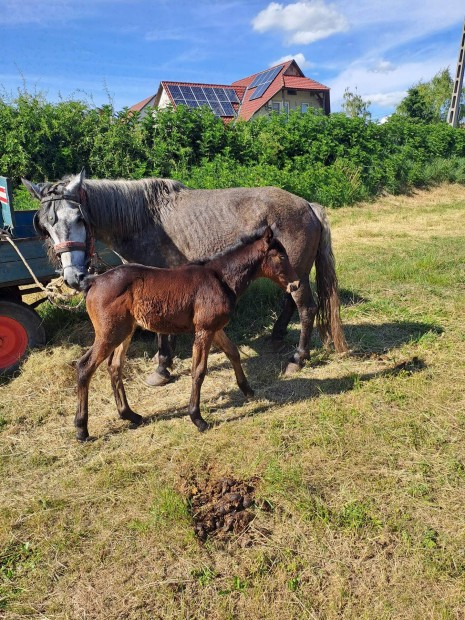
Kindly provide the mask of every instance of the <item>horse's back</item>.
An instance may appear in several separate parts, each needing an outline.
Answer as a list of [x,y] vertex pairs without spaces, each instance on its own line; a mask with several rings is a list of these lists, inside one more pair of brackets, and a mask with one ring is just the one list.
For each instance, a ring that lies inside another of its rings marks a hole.
[[272,187],[238,188],[202,190],[183,189],[178,194],[172,208],[162,214],[161,223],[164,229],[180,251],[190,260],[194,260],[201,256],[213,254],[236,242],[241,235],[250,234],[264,226],[276,226],[276,235],[286,249],[292,265],[301,273],[309,270],[315,258],[321,234],[322,226],[319,218],[308,201],[283,189]]

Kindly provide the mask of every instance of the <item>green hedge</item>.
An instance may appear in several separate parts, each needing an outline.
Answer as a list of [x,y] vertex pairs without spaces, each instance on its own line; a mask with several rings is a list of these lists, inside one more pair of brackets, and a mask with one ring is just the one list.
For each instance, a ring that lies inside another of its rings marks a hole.
[[[381,192],[400,193],[414,187],[444,181],[465,182],[465,132],[442,123],[427,124],[394,115],[384,124],[371,123],[358,118],[349,118],[339,113],[326,116],[310,110],[306,114],[292,113],[288,116],[274,114],[249,121],[225,125],[207,109],[189,110],[182,106],[175,111],[168,109],[141,117],[126,110],[117,113],[111,104],[96,108],[79,101],[47,102],[43,95],[21,92],[14,100],[0,99],[0,173],[12,178],[17,188],[21,176],[38,181],[56,179],[85,167],[89,176],[104,178],[158,176],[175,178],[192,187],[213,188],[236,186],[276,185],[312,200],[334,207],[373,197]],[[18,192],[17,205],[28,206],[24,193]]]

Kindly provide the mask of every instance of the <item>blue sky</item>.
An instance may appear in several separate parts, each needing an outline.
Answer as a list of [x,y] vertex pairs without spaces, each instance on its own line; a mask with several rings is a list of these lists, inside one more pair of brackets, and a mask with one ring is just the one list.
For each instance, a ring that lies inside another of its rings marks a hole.
[[1,40],[0,87],[5,94],[14,96],[18,88],[43,91],[49,100],[77,98],[100,105],[111,98],[117,110],[131,105],[157,92],[160,80],[172,80],[226,84],[262,70],[293,56],[306,75],[330,87],[332,110],[338,111],[346,86],[371,101],[370,109],[374,119],[389,115],[414,83],[431,79],[435,73],[448,66],[454,75],[465,13],[464,0],[302,0],[294,2],[273,2],[253,0],[0,0],[2,20]]

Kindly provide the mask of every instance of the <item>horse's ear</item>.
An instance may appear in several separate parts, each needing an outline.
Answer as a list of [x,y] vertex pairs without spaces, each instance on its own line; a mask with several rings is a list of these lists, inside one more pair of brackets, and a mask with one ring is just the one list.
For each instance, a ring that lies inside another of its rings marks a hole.
[[83,183],[85,179],[85,169],[83,168],[79,174],[72,177],[67,186],[65,190],[67,194],[77,194],[80,190]]
[[33,225],[34,229],[38,236],[42,237],[46,234],[44,230],[40,224],[39,219],[39,211],[37,211],[34,216],[33,219]]
[[267,226],[264,232],[263,237],[263,238],[268,245],[270,244],[273,239],[274,236],[272,228],[269,226]]
[[38,199],[41,200],[41,191],[42,187],[43,186],[34,184],[27,180],[28,179],[21,178],[22,182],[29,192],[33,197]]

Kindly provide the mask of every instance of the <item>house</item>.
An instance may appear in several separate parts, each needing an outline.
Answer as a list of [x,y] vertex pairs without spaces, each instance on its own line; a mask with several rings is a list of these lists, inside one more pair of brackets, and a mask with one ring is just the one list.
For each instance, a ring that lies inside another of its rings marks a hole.
[[162,81],[157,93],[132,106],[131,110],[140,112],[142,116],[153,107],[161,109],[171,105],[176,108],[179,104],[194,108],[206,105],[227,123],[236,118],[247,120],[260,115],[268,114],[272,111],[287,112],[297,109],[303,112],[310,107],[323,110],[325,114],[330,114],[330,88],[312,79],[305,77],[295,60],[291,60],[234,82],[230,85],[190,83],[171,81]]

